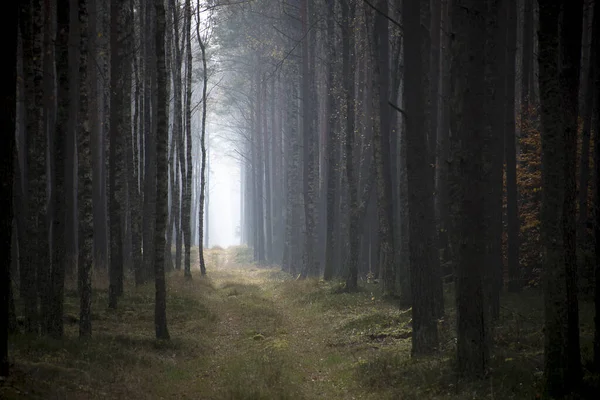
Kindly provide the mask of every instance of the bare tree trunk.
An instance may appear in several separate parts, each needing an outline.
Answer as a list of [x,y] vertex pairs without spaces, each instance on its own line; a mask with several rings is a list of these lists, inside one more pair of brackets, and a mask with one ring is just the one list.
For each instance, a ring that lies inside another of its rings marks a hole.
[[1,160],[0,169],[0,198],[2,214],[0,221],[0,254],[3,260],[0,269],[0,377],[7,377],[9,373],[8,342],[10,305],[12,293],[11,286],[11,240],[13,220],[13,199],[14,155],[17,151],[15,138],[16,110],[17,54],[18,30],[18,13],[21,5],[19,1],[14,1],[7,5],[3,10],[2,24],[6,32],[3,38],[7,44],[3,54],[4,62],[8,67],[9,72],[5,75],[0,88],[0,118],[2,130],[5,134],[0,149]]
[[54,208],[52,262],[51,288],[47,331],[50,336],[58,338],[63,336],[64,285],[66,266],[66,203],[67,193],[65,189],[65,178],[67,171],[65,167],[65,161],[67,150],[67,135],[69,112],[69,98],[68,51],[70,7],[69,0],[58,0],[57,7],[56,63],[57,80],[58,84],[57,91],[57,116],[53,146],[54,164],[53,187],[53,204]]
[[485,262],[489,254],[486,231],[490,232],[489,219],[486,215],[490,195],[486,192],[488,168],[494,151],[499,149],[484,147],[490,128],[486,128],[486,64],[486,30],[488,26],[498,28],[493,5],[488,9],[489,4],[476,0],[454,0],[452,10],[454,39],[453,86],[455,96],[452,100],[453,127],[459,138],[461,149],[459,196],[460,246],[457,269],[457,351],[458,371],[463,376],[481,378],[485,375],[489,359],[488,320],[486,305],[487,296],[484,294],[486,277]]
[[80,95],[77,138],[78,144],[78,178],[79,242],[78,278],[80,290],[80,310],[79,333],[81,337],[91,336],[92,332],[91,317],[92,289],[93,241],[92,212],[92,173],[91,150],[90,115],[88,93],[89,95],[88,64],[88,42],[89,38],[88,27],[88,0],[79,0],[80,48],[79,81]]
[[328,58],[326,66],[327,82],[327,100],[326,105],[327,127],[326,156],[325,163],[327,188],[326,223],[325,257],[324,279],[329,280],[333,278],[334,268],[334,253],[336,246],[335,223],[337,211],[335,206],[336,202],[338,174],[339,173],[338,160],[339,147],[335,131],[337,115],[336,110],[334,87],[335,31],[334,21],[336,0],[328,1],[327,18],[327,42]]
[[[545,349],[544,373],[546,381],[546,396],[560,398],[573,391],[581,379],[581,363],[580,359],[575,248],[575,230],[576,226],[575,199],[576,138],[581,40],[582,0],[561,4],[556,2],[540,0],[539,56],[542,129],[542,189],[544,194],[542,202],[542,240],[545,275],[544,285],[545,301]],[[566,23],[573,29],[560,30],[558,25]]]
[[192,169],[192,145],[191,122],[192,79],[192,62],[191,39],[191,4],[190,0],[186,0],[185,5],[185,34],[184,39],[186,43],[186,50],[187,54],[186,65],[186,102],[185,109],[186,161],[186,176],[184,182],[185,186],[182,211],[182,224],[185,250],[184,257],[184,274],[187,278],[191,278],[191,218],[190,213],[191,209],[192,183],[193,172]]
[[108,300],[110,308],[117,308],[119,289],[119,272],[123,267],[123,224],[122,217],[125,206],[123,202],[123,184],[124,178],[123,147],[124,109],[126,105],[124,99],[124,91],[127,90],[124,79],[125,57],[125,52],[123,48],[124,15],[124,5],[122,1],[113,0],[111,4],[111,102],[109,158],[109,201],[110,223],[110,240],[109,293]]
[[519,222],[518,209],[517,176],[516,169],[517,165],[516,148],[515,103],[515,87],[514,82],[515,70],[516,26],[516,0],[508,0],[508,23],[507,44],[508,50],[506,63],[508,75],[505,82],[507,90],[506,106],[505,110],[506,114],[505,120],[506,124],[505,135],[505,150],[507,201],[507,218],[508,272],[509,277],[508,290],[513,292],[520,291],[522,284],[522,280],[520,276],[519,253]]
[[[202,159],[200,173],[201,177],[199,211],[198,223],[199,235],[199,243],[203,243],[204,211],[204,204],[206,185],[205,173],[206,165],[206,147],[205,143],[207,108],[207,96],[208,76],[206,52],[205,44],[200,35],[200,31],[199,24],[196,24],[197,30],[197,37],[201,50],[203,70],[202,113],[201,142],[201,155]],[[204,252],[202,246],[199,246],[199,264],[202,276],[206,275],[206,269],[204,257]],[[197,3],[197,12],[199,13],[200,7],[199,3]]]
[[155,331],[157,339],[169,340],[169,334],[167,326],[166,309],[165,255],[166,229],[168,214],[167,196],[168,192],[168,166],[167,162],[168,144],[168,106],[167,87],[168,83],[165,59],[165,29],[166,21],[164,4],[163,0],[155,0],[154,4],[156,12],[155,29],[155,46],[157,70],[157,82],[156,127],[156,207],[154,262],[155,294]]
[[38,298],[38,276],[49,263],[43,256],[48,253],[43,249],[48,247],[45,225],[46,211],[46,144],[47,140],[44,127],[43,102],[43,22],[42,18],[43,2],[36,0],[31,7],[21,7],[20,19],[23,48],[23,66],[25,78],[26,116],[26,138],[25,189],[27,205],[25,211],[27,216],[25,241],[28,245],[28,250],[22,255],[22,280],[24,297],[25,327],[26,331],[34,333],[39,331]]
[[407,1],[403,3],[403,13],[405,32],[405,88],[407,123],[407,166],[408,186],[410,275],[411,283],[413,326],[412,355],[430,354],[438,345],[436,314],[435,282],[437,253],[435,246],[435,226],[433,202],[431,195],[433,191],[433,172],[429,163],[427,143],[427,126],[425,122],[426,95],[425,88],[421,81],[428,70],[423,65],[424,55],[429,54],[427,39],[420,26],[421,7],[426,6],[427,0]]

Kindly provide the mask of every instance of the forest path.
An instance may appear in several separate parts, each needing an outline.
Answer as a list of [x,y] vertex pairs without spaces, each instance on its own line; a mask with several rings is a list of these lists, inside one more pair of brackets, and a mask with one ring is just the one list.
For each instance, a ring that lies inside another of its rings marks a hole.
[[[202,278],[197,268],[192,270],[193,280],[186,280],[180,270],[167,275],[167,316],[170,341],[159,341],[154,338],[154,309],[155,291],[153,282],[137,287],[128,279],[117,309],[108,309],[108,280],[100,273],[94,279],[92,313],[93,335],[85,341],[78,337],[79,298],[75,284],[69,283],[65,292],[65,335],[62,339],[17,334],[10,338],[10,352],[13,363],[10,379],[0,383],[0,399],[228,399],[235,400],[282,399],[372,399],[395,398],[419,398],[404,395],[407,389],[396,384],[403,381],[413,386],[416,375],[400,376],[410,352],[410,331],[404,328],[411,316],[379,297],[377,285],[362,283],[359,291],[351,294],[340,292],[338,283],[314,279],[296,280],[276,267],[257,267],[248,262],[251,257],[248,248],[212,249],[205,252],[208,275]],[[192,253],[192,265],[197,266],[197,248]],[[382,382],[395,384],[390,392]]]
[[213,289],[205,298],[208,308],[217,318],[214,335],[211,335],[209,346],[212,350],[205,366],[206,378],[212,382],[209,393],[203,393],[209,398],[256,399],[295,399],[356,398],[357,393],[350,394],[350,372],[353,362],[352,355],[342,355],[329,340],[335,336],[335,327],[325,313],[317,312],[303,295],[312,292],[319,283],[315,281],[299,282],[292,280],[278,268],[261,268],[250,265],[241,265],[225,261],[214,263],[208,278]]

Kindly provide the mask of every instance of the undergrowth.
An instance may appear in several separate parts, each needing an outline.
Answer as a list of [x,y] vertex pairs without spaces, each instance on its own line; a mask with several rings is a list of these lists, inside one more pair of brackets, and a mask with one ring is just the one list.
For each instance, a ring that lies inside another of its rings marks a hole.
[[[208,277],[202,277],[196,272],[192,281],[185,280],[177,271],[168,276],[167,314],[171,341],[156,341],[153,334],[154,290],[152,283],[142,287],[127,286],[116,310],[107,309],[106,278],[97,275],[93,298],[93,337],[84,341],[77,337],[78,297],[72,285],[65,293],[65,337],[59,340],[18,334],[10,338],[10,350],[14,374],[0,386],[0,398],[187,398],[248,400],[265,399],[533,399],[541,393],[543,358],[543,305],[541,292],[534,288],[518,294],[506,294],[502,299],[501,314],[492,331],[493,343],[488,376],[480,381],[464,381],[455,374],[456,313],[453,307],[453,288],[449,286],[445,289],[446,314],[439,322],[439,347],[431,357],[411,358],[411,309],[398,309],[394,299],[382,297],[378,284],[363,282],[355,294],[340,290],[342,282],[326,282],[317,279],[297,280],[275,268],[257,267],[246,262],[252,255],[248,248],[239,247],[228,250],[207,249]],[[582,355],[586,364],[591,358],[593,306],[582,302],[581,311]],[[590,387],[597,384],[598,378],[586,373],[585,383]]]

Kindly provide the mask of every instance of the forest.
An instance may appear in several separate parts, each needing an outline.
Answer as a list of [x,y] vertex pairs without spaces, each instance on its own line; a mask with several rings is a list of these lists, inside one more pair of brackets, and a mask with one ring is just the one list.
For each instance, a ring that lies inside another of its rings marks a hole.
[[3,3],[3,66],[0,94],[0,399],[382,399],[598,399],[600,386],[600,13],[594,0],[10,0]]

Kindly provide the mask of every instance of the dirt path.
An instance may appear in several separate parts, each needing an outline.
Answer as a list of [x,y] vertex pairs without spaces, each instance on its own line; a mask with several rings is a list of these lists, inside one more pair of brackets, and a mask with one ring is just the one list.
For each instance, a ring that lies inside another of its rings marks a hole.
[[208,298],[210,310],[219,318],[211,345],[214,352],[206,366],[214,383],[210,398],[350,398],[344,381],[333,377],[333,372],[345,361],[343,357],[332,356],[333,351],[328,340],[334,334],[332,325],[325,320],[325,315],[307,311],[305,305],[291,298],[289,291],[296,283],[290,284],[287,277],[273,269],[261,269],[250,266],[225,265],[211,272],[211,280],[215,290]]

